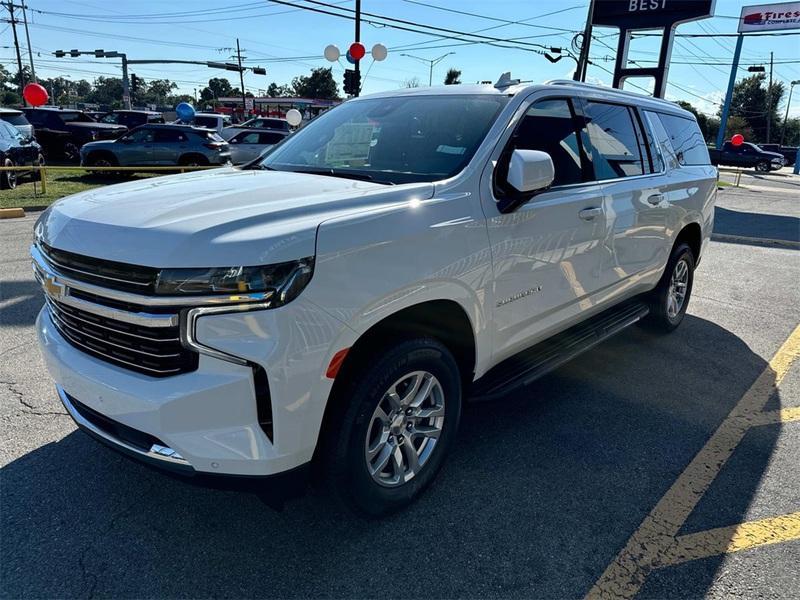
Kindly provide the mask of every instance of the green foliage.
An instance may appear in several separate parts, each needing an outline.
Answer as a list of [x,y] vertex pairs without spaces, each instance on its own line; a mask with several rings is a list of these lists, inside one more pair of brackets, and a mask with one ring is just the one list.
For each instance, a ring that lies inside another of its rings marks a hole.
[[311,71],[310,75],[295,77],[292,81],[292,87],[294,94],[299,97],[322,99],[337,99],[339,98],[337,85],[332,74],[332,68],[316,68]]
[[447,72],[444,81],[444,85],[452,85],[461,84],[460,78],[461,74],[460,70],[454,68],[450,68]]
[[[771,133],[771,141],[776,141],[779,137],[780,126],[782,122],[779,116],[779,107],[785,91],[783,82],[774,81],[771,87],[771,99],[769,110],[768,105],[767,78],[765,74],[756,74],[736,82],[734,88],[730,111],[731,116],[739,117],[745,128],[751,132],[749,136],[743,131],[733,131],[737,133],[742,133],[749,142],[762,143],[766,141],[767,122],[770,121]],[[727,130],[731,131],[730,120]]]

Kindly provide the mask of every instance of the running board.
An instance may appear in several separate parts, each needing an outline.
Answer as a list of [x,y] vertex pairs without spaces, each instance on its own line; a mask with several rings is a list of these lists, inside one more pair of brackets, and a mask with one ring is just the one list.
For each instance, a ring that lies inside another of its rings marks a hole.
[[489,400],[502,396],[539,378],[640,320],[648,314],[649,308],[645,303],[637,300],[624,303],[603,312],[507,359],[494,367],[474,383],[469,400]]

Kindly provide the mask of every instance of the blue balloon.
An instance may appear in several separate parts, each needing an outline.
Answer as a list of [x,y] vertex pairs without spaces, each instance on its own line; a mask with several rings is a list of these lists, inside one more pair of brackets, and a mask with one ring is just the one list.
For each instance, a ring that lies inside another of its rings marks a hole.
[[346,58],[348,62],[352,64],[356,64],[357,61],[353,58],[348,49],[348,51],[346,54]]
[[176,113],[179,119],[184,122],[189,122],[193,120],[196,112],[193,106],[186,102],[180,102],[176,107]]

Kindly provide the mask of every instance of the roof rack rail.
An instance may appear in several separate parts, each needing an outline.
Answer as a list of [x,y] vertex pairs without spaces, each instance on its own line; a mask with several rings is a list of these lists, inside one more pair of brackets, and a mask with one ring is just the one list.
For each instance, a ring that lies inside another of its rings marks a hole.
[[614,88],[602,85],[565,79],[555,79],[544,82],[547,85],[565,85],[610,91],[617,93],[640,98],[644,97],[659,100],[664,100],[661,98],[657,98],[645,94],[617,88]]

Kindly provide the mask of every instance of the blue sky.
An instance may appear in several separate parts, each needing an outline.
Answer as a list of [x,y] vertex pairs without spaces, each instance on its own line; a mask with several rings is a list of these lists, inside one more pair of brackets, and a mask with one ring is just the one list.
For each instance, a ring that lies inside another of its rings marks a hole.
[[[322,56],[324,47],[332,42],[344,50],[353,40],[353,21],[293,8],[264,0],[205,0],[168,2],[156,0],[28,0],[31,42],[38,75],[93,79],[99,75],[120,76],[118,61],[88,57],[58,59],[49,54],[55,49],[116,50],[140,59],[228,60],[239,36],[248,64],[267,67],[267,77],[247,74],[244,86],[256,94],[271,82],[285,83],[314,67],[331,65]],[[537,82],[571,76],[575,63],[566,57],[554,65],[532,51],[461,42],[366,24],[362,25],[362,40],[368,48],[379,42],[389,47],[389,58],[370,67],[370,60],[362,61],[365,93],[401,87],[406,80],[416,77],[424,86],[428,80],[428,66],[406,54],[431,59],[454,51],[434,68],[433,81],[440,84],[449,66],[461,69],[463,83],[496,79],[501,72],[509,69],[514,77]],[[417,23],[501,38],[525,38],[521,43],[568,47],[575,32],[583,27],[588,0],[429,0],[363,0],[361,10]],[[735,37],[679,38],[674,48],[667,98],[688,100],[708,114],[716,111],[728,82]],[[775,53],[775,78],[786,82],[800,79],[800,36],[745,38],[740,76],[745,76],[748,64],[768,64],[770,50]],[[238,74],[198,66],[146,65],[131,70],[146,79],[165,78],[175,80],[186,94],[203,87],[211,76],[226,76],[238,86]],[[734,33],[742,4],[741,0],[717,0],[715,18],[679,26],[679,33]],[[597,64],[589,67],[588,80],[610,84],[613,56],[616,46],[615,29],[596,29],[591,53]],[[0,61],[9,68],[14,69],[13,39],[6,23],[0,22]],[[657,39],[645,38],[634,42],[630,57],[643,61],[656,59]],[[800,86],[796,87],[789,114],[800,117]],[[325,0],[343,8],[353,8],[354,0]],[[333,63],[335,78],[341,82],[344,65]],[[491,17],[483,18],[445,11],[442,7]]]

